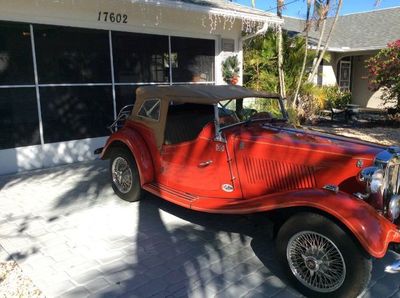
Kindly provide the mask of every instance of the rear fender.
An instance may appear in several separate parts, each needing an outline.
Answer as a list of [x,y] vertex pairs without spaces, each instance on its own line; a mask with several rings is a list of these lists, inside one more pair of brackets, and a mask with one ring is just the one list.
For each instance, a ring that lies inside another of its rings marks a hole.
[[154,168],[150,153],[144,140],[139,133],[130,128],[124,127],[111,135],[106,144],[100,156],[101,159],[108,159],[113,148],[125,148],[129,150],[135,159],[139,172],[141,185],[152,182],[154,179]]
[[379,213],[371,206],[365,202],[343,192],[336,193],[321,189],[308,189],[306,190],[298,190],[269,195],[262,196],[250,199],[233,201],[223,203],[219,200],[199,200],[193,203],[191,207],[196,210],[217,213],[246,214],[273,210],[285,208],[304,207],[328,214],[337,221],[346,227],[351,232],[368,254],[374,257],[379,258],[383,257],[386,253],[388,246],[391,242],[400,242],[400,233],[396,226]]

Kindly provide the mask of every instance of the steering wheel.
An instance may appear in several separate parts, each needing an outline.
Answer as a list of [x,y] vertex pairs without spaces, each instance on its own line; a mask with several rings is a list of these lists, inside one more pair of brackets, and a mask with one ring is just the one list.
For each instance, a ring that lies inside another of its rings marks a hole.
[[236,118],[235,120],[235,116],[231,115],[223,115],[225,116],[221,116],[219,119],[220,124],[224,126],[236,123],[238,122]]
[[267,112],[257,112],[253,114],[250,117],[251,120],[264,119],[272,119],[273,117],[271,113]]

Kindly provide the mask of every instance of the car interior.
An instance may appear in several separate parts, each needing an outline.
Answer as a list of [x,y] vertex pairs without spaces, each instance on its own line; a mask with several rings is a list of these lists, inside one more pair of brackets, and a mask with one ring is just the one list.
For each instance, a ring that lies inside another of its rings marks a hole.
[[184,103],[185,104],[173,104],[169,106],[164,136],[164,144],[169,145],[195,140],[201,131],[207,123],[214,121],[214,109],[213,105]]

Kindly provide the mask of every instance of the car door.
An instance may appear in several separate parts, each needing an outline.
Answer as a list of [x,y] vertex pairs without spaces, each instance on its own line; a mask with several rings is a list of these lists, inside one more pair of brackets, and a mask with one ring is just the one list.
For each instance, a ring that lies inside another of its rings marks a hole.
[[159,182],[173,189],[194,195],[204,197],[236,197],[240,196],[240,190],[235,188],[233,182],[233,176],[226,143],[214,140],[214,131],[213,122],[205,126],[196,139],[176,144],[163,144],[161,151],[161,170],[159,176]]

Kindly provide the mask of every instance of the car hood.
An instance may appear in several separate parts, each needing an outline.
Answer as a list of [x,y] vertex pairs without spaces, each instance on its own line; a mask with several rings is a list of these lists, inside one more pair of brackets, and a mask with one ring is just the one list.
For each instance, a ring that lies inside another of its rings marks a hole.
[[381,145],[354,139],[310,130],[287,128],[287,127],[264,124],[256,127],[252,126],[242,128],[240,133],[236,136],[243,140],[259,143],[265,143],[285,147],[296,147],[296,149],[300,149],[318,150],[320,153],[335,154],[350,156],[354,158],[361,158],[369,160],[373,160],[376,154],[387,148]]

